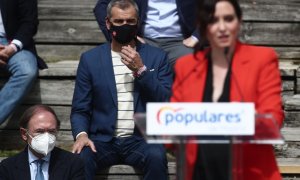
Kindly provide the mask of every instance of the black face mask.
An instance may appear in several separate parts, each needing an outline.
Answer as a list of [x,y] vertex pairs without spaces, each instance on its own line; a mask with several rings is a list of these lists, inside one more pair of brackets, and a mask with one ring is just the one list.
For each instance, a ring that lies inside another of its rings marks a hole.
[[116,26],[112,24],[111,23],[111,27],[110,32],[112,36],[118,43],[123,44],[127,44],[133,40],[135,37],[136,39],[137,31],[137,25],[131,25],[125,24],[120,26]]

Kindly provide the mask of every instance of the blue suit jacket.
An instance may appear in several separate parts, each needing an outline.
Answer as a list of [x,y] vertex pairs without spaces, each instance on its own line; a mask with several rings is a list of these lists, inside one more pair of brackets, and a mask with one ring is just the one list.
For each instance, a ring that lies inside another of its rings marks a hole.
[[[98,140],[107,142],[111,140],[114,135],[117,116],[117,92],[113,69],[111,51],[111,45],[106,43],[88,51],[82,54],[78,68],[72,106],[71,119],[72,131],[74,139],[78,133],[83,131],[88,133],[89,137],[94,140]],[[172,75],[167,59],[166,53],[159,49],[145,44],[138,43],[137,50],[148,70],[140,79],[135,79],[134,84],[134,112],[146,112],[146,102],[155,102],[168,101],[171,93]],[[134,133],[139,135],[138,129],[137,131],[136,127]]]
[[[199,34],[196,28],[196,15],[197,1],[195,0],[176,0],[177,8],[179,17],[179,21],[184,37],[186,38],[192,35],[197,36],[195,37],[199,38]],[[107,14],[106,8],[110,0],[98,0],[98,1],[94,9],[94,13],[96,17],[96,19],[100,27],[100,28],[108,41],[112,40],[111,39],[110,35],[106,27],[105,19]],[[140,21],[139,19],[140,24],[139,28],[138,33],[139,36],[143,36],[143,32],[142,30],[144,23],[146,19],[148,6],[148,0],[135,0],[139,8],[139,15]]]
[[[56,147],[52,150],[51,155],[48,173],[49,173],[49,180],[85,180],[84,173],[84,166],[82,161],[79,156],[66,151]],[[30,174],[30,170],[28,158],[28,145],[23,151],[16,155],[12,157],[8,158],[4,160],[0,163],[0,180],[31,180]]]

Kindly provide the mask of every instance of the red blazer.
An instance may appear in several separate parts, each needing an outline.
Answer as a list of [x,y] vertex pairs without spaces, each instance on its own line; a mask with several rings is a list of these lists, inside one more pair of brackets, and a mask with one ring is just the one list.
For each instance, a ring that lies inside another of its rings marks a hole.
[[[284,116],[282,108],[282,103],[280,94],[281,90],[281,80],[278,65],[278,60],[275,51],[270,48],[253,46],[247,45],[237,42],[233,58],[232,67],[232,72],[230,86],[230,101],[254,102],[257,113],[272,113],[281,127]],[[175,66],[175,71],[176,77],[173,86],[173,94],[171,98],[171,102],[198,102],[202,101],[207,71],[207,60],[206,55],[208,50],[197,52],[196,56],[191,54],[183,57],[178,60]],[[253,180],[277,180],[281,179],[280,173],[278,169],[272,145],[251,145],[235,145],[233,149],[244,153],[234,156],[236,162],[239,162],[239,165],[234,165],[233,172],[234,179]],[[197,144],[186,144],[186,180],[192,179],[197,153]],[[243,158],[243,162],[239,161]]]

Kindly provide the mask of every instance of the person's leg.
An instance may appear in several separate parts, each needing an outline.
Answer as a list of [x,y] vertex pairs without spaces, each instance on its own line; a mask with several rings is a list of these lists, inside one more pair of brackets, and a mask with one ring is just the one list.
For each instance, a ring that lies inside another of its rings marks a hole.
[[21,50],[21,51],[13,55],[9,60],[5,69],[11,74],[8,80],[2,88],[0,92],[0,124],[2,124],[8,117],[16,107],[20,104],[22,100],[31,88],[38,74],[38,72],[36,56],[30,52],[26,50]]
[[112,143],[114,142],[106,142],[94,141],[94,144],[96,148],[97,152],[97,153],[92,152],[91,148],[89,147],[84,147],[80,154],[80,156],[84,162],[85,168],[85,179],[88,180],[94,180],[96,173],[97,170],[100,170],[115,164],[119,163],[118,149],[119,148]]
[[144,39],[146,43],[147,44],[148,44],[155,47],[161,48],[159,42],[156,41],[156,39],[148,38],[145,37]]
[[140,137],[133,136],[129,138],[128,139],[127,137],[122,146],[123,147],[122,152],[125,164],[127,164],[142,170],[144,174],[144,180],[164,180],[168,179],[168,169],[165,149],[164,149],[163,145],[157,144],[147,144],[144,139],[140,138]]
[[193,53],[193,48],[187,47],[183,44],[183,38],[168,38],[164,39],[160,39],[160,47],[165,51],[168,53],[168,58],[171,66],[175,66],[174,65],[177,59],[185,55]]
[[193,53],[193,48],[187,47],[183,44],[183,38],[181,37],[177,38],[157,38],[159,39],[144,38],[146,43],[153,46],[163,49],[168,55],[169,62],[172,67],[173,67],[177,59],[181,57],[182,56]]

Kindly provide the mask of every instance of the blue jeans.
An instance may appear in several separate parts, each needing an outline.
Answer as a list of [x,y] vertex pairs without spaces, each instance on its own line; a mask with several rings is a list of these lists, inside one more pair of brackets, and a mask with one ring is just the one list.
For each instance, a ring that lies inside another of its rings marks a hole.
[[[13,111],[21,102],[24,97],[29,91],[33,84],[38,74],[37,61],[36,56],[30,52],[26,50],[21,50],[13,55],[8,61],[6,66],[0,68],[1,71],[5,71],[9,72],[9,78],[0,91],[0,125],[4,122]],[[6,38],[0,38],[0,44],[5,45],[8,43]]]
[[167,161],[165,151],[163,145],[155,144],[147,144],[143,138],[135,136],[131,136],[124,138],[113,138],[110,142],[106,142],[94,141],[97,153],[93,153],[89,147],[85,147],[80,154],[80,156],[83,160],[85,164],[85,172],[86,180],[93,180],[97,171],[108,167],[112,165],[120,164],[124,164],[132,166],[139,169],[143,172],[144,176],[143,180],[164,180],[168,179],[168,175]]

